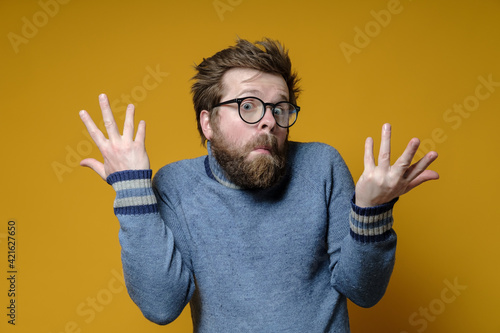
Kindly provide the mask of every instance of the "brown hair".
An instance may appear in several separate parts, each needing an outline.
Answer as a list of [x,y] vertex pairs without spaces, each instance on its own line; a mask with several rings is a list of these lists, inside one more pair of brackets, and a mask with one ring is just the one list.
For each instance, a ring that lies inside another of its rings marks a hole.
[[200,114],[202,110],[206,110],[210,112],[212,117],[212,110],[222,97],[223,88],[222,81],[223,76],[229,69],[236,68],[246,68],[255,69],[263,72],[281,75],[284,79],[289,90],[290,102],[295,104],[299,94],[300,90],[297,84],[299,80],[296,73],[292,72],[291,63],[288,53],[284,46],[277,41],[267,38],[260,41],[253,43],[243,39],[238,39],[235,45],[220,51],[211,57],[203,60],[199,65],[195,66],[197,73],[192,79],[195,80],[191,90],[193,97],[193,102],[197,120],[198,129],[204,146],[206,139],[201,128],[200,119]]

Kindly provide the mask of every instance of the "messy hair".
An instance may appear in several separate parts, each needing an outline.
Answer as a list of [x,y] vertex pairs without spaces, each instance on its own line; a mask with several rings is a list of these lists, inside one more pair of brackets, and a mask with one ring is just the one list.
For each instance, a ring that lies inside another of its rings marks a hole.
[[288,53],[284,46],[277,41],[267,38],[260,41],[253,43],[243,39],[238,39],[235,45],[222,50],[211,57],[204,59],[200,64],[195,66],[197,73],[192,79],[196,82],[192,85],[193,103],[196,114],[198,130],[201,136],[202,144],[205,144],[206,138],[203,133],[200,122],[200,114],[202,110],[206,110],[210,112],[212,117],[212,111],[215,105],[219,103],[223,93],[223,75],[229,70],[233,68],[246,68],[258,70],[262,72],[280,75],[284,78],[288,88],[290,98],[289,102],[296,104],[297,99],[300,92],[298,85],[299,80],[296,73],[292,71],[291,63]]

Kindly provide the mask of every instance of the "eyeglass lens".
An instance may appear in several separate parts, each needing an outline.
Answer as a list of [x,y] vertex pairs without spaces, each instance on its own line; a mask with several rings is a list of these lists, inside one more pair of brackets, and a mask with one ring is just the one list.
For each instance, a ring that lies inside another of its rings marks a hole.
[[[265,111],[265,106],[263,102],[255,98],[245,98],[240,104],[239,109],[240,115],[245,122],[251,123],[255,123],[259,121],[263,118]],[[288,127],[292,125],[296,120],[297,114],[296,110],[293,104],[286,102],[282,102],[275,105],[273,109],[273,115],[278,125],[282,127]]]

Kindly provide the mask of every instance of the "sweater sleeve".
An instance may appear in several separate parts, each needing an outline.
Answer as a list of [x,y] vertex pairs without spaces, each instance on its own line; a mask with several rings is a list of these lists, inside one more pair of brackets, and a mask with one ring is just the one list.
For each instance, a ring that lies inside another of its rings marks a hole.
[[362,208],[355,206],[353,197],[354,187],[350,173],[339,155],[333,171],[334,186],[331,191],[330,206],[330,225],[328,239],[328,249],[330,258],[331,282],[334,288],[356,304],[363,307],[370,307],[374,305],[383,297],[389,282],[395,262],[396,234],[392,228],[393,222],[392,210],[397,199],[390,202],[376,207]]
[[116,192],[116,198],[114,204],[114,211],[120,223],[119,239],[122,250],[122,262],[127,289],[131,298],[138,306],[146,318],[158,324],[168,324],[178,317],[190,299],[195,289],[193,274],[183,261],[180,251],[176,247],[173,234],[161,218],[156,197],[152,187],[152,170],[129,170],[113,173],[106,179]]

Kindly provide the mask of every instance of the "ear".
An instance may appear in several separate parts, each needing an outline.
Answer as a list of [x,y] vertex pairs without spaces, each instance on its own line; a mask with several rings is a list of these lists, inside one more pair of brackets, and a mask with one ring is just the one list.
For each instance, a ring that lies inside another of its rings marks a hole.
[[206,110],[202,110],[200,114],[200,123],[203,133],[207,139],[207,140],[211,140],[213,133],[212,127],[210,121],[210,113]]

